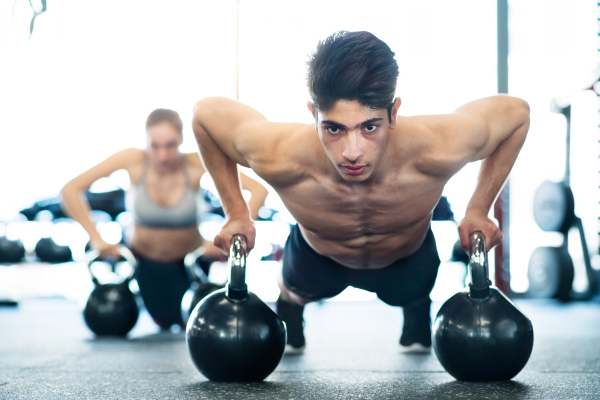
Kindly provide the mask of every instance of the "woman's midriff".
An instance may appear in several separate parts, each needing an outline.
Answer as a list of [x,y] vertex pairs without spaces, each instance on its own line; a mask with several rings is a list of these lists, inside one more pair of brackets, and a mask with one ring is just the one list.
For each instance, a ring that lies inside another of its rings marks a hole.
[[152,228],[135,225],[134,231],[130,245],[133,250],[144,257],[158,261],[173,261],[183,259],[186,255],[199,247],[202,243],[202,238],[196,226],[180,229],[170,229]]

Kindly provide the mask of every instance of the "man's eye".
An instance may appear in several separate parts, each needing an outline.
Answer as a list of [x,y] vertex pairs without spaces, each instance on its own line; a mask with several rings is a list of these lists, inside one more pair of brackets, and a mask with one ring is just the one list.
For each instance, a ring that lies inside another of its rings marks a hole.
[[372,131],[376,130],[377,126],[375,125],[367,125],[365,128],[365,130],[369,132],[374,132]]
[[337,127],[329,127],[328,130],[332,133],[336,134],[340,132],[340,129]]

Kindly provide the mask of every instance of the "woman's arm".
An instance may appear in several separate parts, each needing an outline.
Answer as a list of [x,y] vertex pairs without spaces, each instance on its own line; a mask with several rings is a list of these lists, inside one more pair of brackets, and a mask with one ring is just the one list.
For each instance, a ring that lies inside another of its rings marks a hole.
[[250,211],[250,215],[253,220],[256,220],[258,217],[258,212],[263,205],[266,198],[269,192],[261,183],[240,172],[240,177],[242,189],[248,190],[251,194],[251,198],[249,199],[248,204]]
[[81,225],[89,235],[92,247],[100,251],[102,256],[119,256],[118,250],[116,245],[110,245],[103,240],[89,216],[90,208],[89,204],[83,193],[87,189],[97,180],[108,175],[120,169],[127,169],[131,162],[140,151],[139,149],[128,149],[117,153],[74,178],[65,185],[61,190],[62,200],[62,208],[69,217],[81,224]]

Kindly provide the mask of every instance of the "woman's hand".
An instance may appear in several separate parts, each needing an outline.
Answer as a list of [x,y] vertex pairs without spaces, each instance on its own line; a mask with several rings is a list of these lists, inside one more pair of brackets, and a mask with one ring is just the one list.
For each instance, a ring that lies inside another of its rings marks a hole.
[[213,242],[206,241],[202,246],[203,251],[202,258],[210,260],[221,261],[227,261],[227,255],[224,255],[222,250],[215,246]]
[[93,249],[97,250],[100,254],[100,258],[113,257],[118,258],[122,257],[119,251],[120,245],[116,244],[110,244],[100,239],[101,240],[92,240],[90,244]]

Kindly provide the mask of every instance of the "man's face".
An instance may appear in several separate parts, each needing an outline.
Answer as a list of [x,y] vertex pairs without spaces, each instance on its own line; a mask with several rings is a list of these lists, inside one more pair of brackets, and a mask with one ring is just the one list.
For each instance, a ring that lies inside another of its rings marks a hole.
[[371,177],[375,169],[383,157],[387,148],[389,130],[395,128],[398,99],[393,107],[391,124],[387,109],[374,109],[361,105],[358,101],[338,100],[330,111],[324,112],[318,111],[309,103],[309,109],[313,112],[316,122],[316,128],[325,151],[334,166],[344,180],[351,182],[363,182]]

